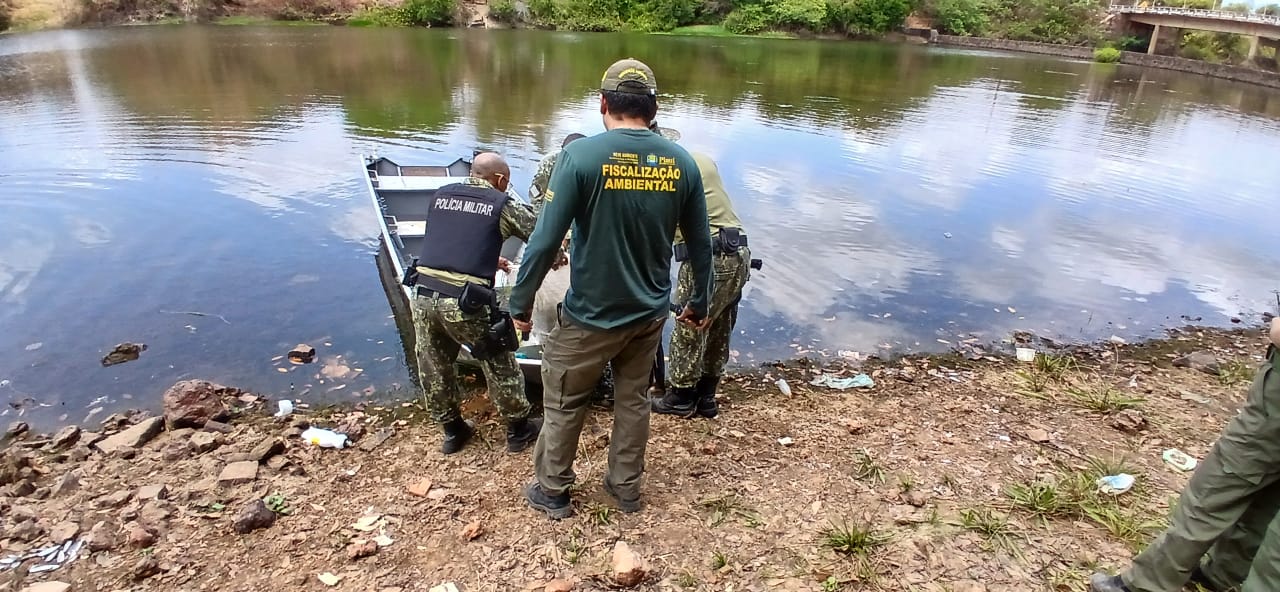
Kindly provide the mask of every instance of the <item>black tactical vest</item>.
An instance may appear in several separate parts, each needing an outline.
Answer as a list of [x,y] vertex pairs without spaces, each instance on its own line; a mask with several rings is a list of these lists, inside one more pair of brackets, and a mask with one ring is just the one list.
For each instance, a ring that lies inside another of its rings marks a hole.
[[438,189],[432,197],[427,216],[427,226],[418,266],[484,278],[489,285],[496,272],[503,241],[500,230],[500,214],[509,196],[497,190],[460,184],[453,184]]

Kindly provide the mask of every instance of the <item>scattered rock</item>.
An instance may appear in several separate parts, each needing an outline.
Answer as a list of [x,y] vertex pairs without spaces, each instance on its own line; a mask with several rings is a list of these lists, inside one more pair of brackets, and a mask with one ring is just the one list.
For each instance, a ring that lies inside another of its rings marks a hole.
[[65,495],[79,488],[80,484],[80,471],[77,469],[68,472],[58,479],[52,487],[51,492],[52,496],[60,496]]
[[169,498],[169,490],[166,484],[154,484],[141,487],[137,493],[137,499],[142,500],[164,500]]
[[88,445],[81,445],[72,450],[67,457],[71,462],[76,463],[82,462],[86,460],[92,455],[93,451]]
[[54,450],[61,449],[75,443],[80,438],[81,430],[78,426],[67,426],[59,430],[52,438],[50,445]]
[[571,592],[574,585],[572,581],[564,579],[553,579],[545,584],[543,588],[543,592]]
[[633,587],[638,585],[648,577],[649,568],[647,562],[637,554],[623,541],[618,541],[615,545],[612,556],[612,569],[613,579],[616,584],[623,587]]
[[153,576],[160,572],[160,567],[157,561],[152,557],[142,557],[134,566],[131,571],[131,576],[133,580],[138,581],[144,580]]
[[867,421],[862,420],[852,419],[848,419],[843,421],[844,426],[847,432],[851,435],[857,435],[863,433],[868,427]]
[[360,443],[359,448],[366,452],[371,452],[384,443],[394,435],[394,430],[388,427],[380,429],[367,439]]
[[101,362],[102,366],[106,367],[138,359],[141,353],[147,350],[147,344],[137,344],[126,342],[116,345],[112,351],[102,358]]
[[475,520],[464,527],[460,534],[461,538],[465,541],[471,541],[479,537],[484,531],[481,521]]
[[191,454],[193,447],[189,440],[176,439],[169,441],[161,451],[161,456],[163,460],[170,461],[175,461],[183,459]]
[[44,535],[45,531],[36,521],[24,521],[8,529],[5,535],[9,538],[19,540],[26,542],[32,542],[38,539]]
[[291,362],[303,364],[315,361],[316,352],[315,348],[309,345],[303,344],[299,344],[288,353],[288,357]]
[[1136,434],[1148,428],[1147,420],[1137,410],[1131,409],[1127,409],[1119,412],[1113,416],[1111,424],[1116,429],[1122,432],[1130,434]]
[[286,439],[299,438],[304,431],[304,428],[301,428],[294,426],[287,428],[281,432],[281,436]]
[[361,417],[348,417],[338,424],[336,431],[347,436],[351,442],[355,442],[361,439],[364,435],[366,431],[365,425]]
[[1208,405],[1212,403],[1212,400],[1206,397],[1184,390],[1180,390],[1180,398],[1184,400],[1190,401],[1204,405]]
[[1037,443],[1046,443],[1050,442],[1050,435],[1046,430],[1038,428],[1027,429],[1025,433],[1026,437],[1030,440]]
[[101,451],[108,454],[123,454],[128,450],[135,449],[144,445],[158,435],[163,428],[164,424],[163,418],[157,417],[152,417],[109,437],[97,443],[97,448]]
[[331,587],[337,585],[341,581],[342,577],[328,572],[317,575],[318,579],[327,586]]
[[259,529],[272,527],[276,519],[276,514],[269,509],[261,499],[255,499],[247,504],[241,511],[233,523],[234,531],[241,534],[246,534]]
[[127,532],[127,537],[128,543],[131,547],[140,549],[150,547],[156,542],[156,535],[150,530],[139,524],[135,524],[130,526]]
[[96,503],[99,508],[117,508],[122,506],[130,500],[132,496],[132,492],[125,490],[120,490],[111,494],[98,498]]
[[245,461],[233,462],[227,465],[221,472],[218,478],[219,485],[237,485],[251,482],[256,480],[259,463],[251,461]]
[[291,462],[286,456],[278,455],[270,458],[266,464],[271,470],[279,471],[288,466]]
[[140,511],[138,520],[145,526],[159,530],[173,514],[171,505],[166,502],[158,500],[152,500],[144,504]]
[[29,507],[24,505],[18,505],[10,507],[9,511],[9,517],[14,524],[29,521],[35,521],[38,517],[37,513]]
[[220,439],[217,434],[210,432],[197,432],[191,435],[188,445],[198,453],[203,453],[211,451],[217,448],[220,444]]
[[107,551],[115,548],[117,543],[115,534],[116,530],[107,521],[100,521],[91,528],[86,543],[91,552]]
[[268,437],[258,444],[249,454],[255,462],[264,462],[272,457],[284,452],[285,446],[282,441],[274,437]]
[[378,546],[374,541],[368,540],[357,540],[348,545],[346,551],[348,559],[353,561],[376,554],[378,550]]
[[226,397],[233,398],[241,394],[240,390],[201,380],[187,380],[175,383],[163,394],[163,404],[165,423],[172,429],[178,427],[200,427],[210,420],[222,421],[228,418],[230,414],[228,406],[223,402]]
[[929,497],[927,493],[918,489],[913,489],[900,495],[901,499],[906,503],[917,508],[925,506],[929,502]]
[[22,588],[21,592],[70,592],[72,589],[72,585],[68,583],[57,581],[47,581],[30,585]]
[[127,416],[119,413],[114,413],[103,420],[100,425],[104,431],[109,432],[116,431],[128,426],[130,422]]
[[79,524],[69,521],[64,521],[54,526],[49,533],[49,537],[54,544],[60,544],[77,536],[80,532],[80,528]]
[[13,439],[28,432],[30,428],[26,422],[20,421],[14,421],[9,426],[5,434],[5,439]]
[[228,434],[232,433],[234,429],[231,425],[219,421],[209,420],[204,423],[204,429],[207,431]]
[[1220,363],[1216,357],[1212,353],[1200,351],[1188,354],[1173,360],[1173,365],[1176,367],[1188,368],[1217,376],[1220,370]]
[[417,482],[407,486],[407,491],[412,495],[419,497],[426,497],[430,491],[432,486],[432,480],[424,478]]

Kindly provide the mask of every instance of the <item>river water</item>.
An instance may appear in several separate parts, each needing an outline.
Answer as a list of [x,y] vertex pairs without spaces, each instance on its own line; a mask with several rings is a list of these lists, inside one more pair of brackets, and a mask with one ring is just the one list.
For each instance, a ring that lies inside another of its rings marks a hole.
[[[1271,90],[1176,73],[1015,55],[867,43],[500,31],[347,29],[326,27],[145,27],[0,36],[0,398],[37,423],[79,422],[125,407],[156,405],[163,390],[178,378],[206,378],[266,393],[324,400],[413,392],[401,343],[375,267],[376,221],[362,187],[359,154],[374,152],[408,163],[446,163],[482,148],[505,153],[523,194],[539,158],[569,133],[602,131],[593,88],[606,64],[633,55],[654,66],[662,90],[660,121],[683,132],[682,144],[715,157],[765,271],[753,276],[733,347],[739,365],[801,354],[937,350],[969,340],[996,341],[1020,328],[1071,340],[1146,336],[1191,317],[1216,326],[1276,309],[1280,239],[1273,222],[1280,195],[1280,95]],[[137,361],[103,368],[99,358],[123,340],[150,346]],[[274,359],[300,341],[319,347],[321,363],[298,368]]]

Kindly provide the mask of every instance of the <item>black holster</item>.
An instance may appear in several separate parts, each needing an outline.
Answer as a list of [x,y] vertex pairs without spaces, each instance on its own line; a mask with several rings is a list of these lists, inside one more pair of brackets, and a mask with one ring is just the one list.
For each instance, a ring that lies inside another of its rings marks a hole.
[[419,276],[419,272],[417,270],[418,258],[414,257],[412,260],[411,264],[405,268],[404,274],[401,281],[402,285],[409,287],[413,287],[416,286]]
[[516,351],[520,345],[510,313],[500,309],[496,291],[490,288],[469,282],[464,287],[458,299],[459,310],[466,314],[477,314],[487,306],[490,312],[489,326],[483,338],[475,343],[468,344],[473,357],[482,361],[490,359],[503,353]]

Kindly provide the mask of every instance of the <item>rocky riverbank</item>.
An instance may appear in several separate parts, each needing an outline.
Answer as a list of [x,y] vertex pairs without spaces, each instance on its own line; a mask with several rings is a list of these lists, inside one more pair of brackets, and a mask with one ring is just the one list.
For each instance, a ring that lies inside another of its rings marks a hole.
[[[275,403],[257,395],[198,381],[179,382],[166,394],[163,414],[136,412],[43,436],[11,425],[0,465],[0,574],[13,590],[602,590],[630,584],[646,590],[889,590],[972,591],[1078,590],[1090,570],[1122,566],[1159,526],[1188,475],[1160,460],[1168,448],[1201,458],[1240,403],[1266,343],[1260,331],[1185,330],[1142,345],[1114,343],[1050,351],[1031,364],[980,352],[884,361],[791,362],[758,368],[726,380],[721,418],[710,422],[653,418],[644,511],[621,515],[600,490],[612,418],[594,411],[582,438],[575,517],[554,523],[525,509],[519,490],[531,477],[529,454],[506,454],[501,423],[485,398],[472,397],[464,412],[480,424],[479,438],[458,456],[439,455],[439,436],[416,401],[309,410],[302,401],[289,417],[274,418]],[[337,429],[355,440],[349,449],[318,448],[299,438],[311,426]],[[1096,492],[1095,479],[1120,472],[1137,477],[1133,490],[1115,496]],[[872,388],[841,390],[811,385],[815,378],[859,375],[872,377]]]

